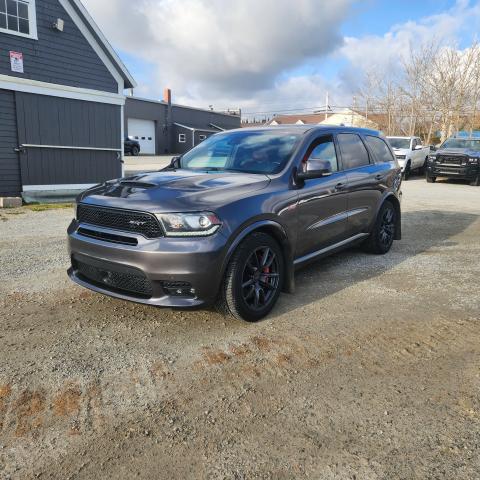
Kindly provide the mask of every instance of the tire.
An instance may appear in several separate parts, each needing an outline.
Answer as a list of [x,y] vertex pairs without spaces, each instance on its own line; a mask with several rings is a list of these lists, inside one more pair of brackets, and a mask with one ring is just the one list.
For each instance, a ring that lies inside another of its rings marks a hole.
[[277,242],[270,236],[264,233],[259,232],[252,234],[242,241],[233,255],[228,265],[223,282],[221,286],[217,303],[217,308],[221,313],[231,315],[236,318],[250,322],[255,322],[265,317],[273,308],[277,301],[283,287],[285,267],[282,252]]
[[404,180],[406,181],[410,178],[411,172],[411,165],[410,161],[406,164],[404,172]]
[[133,146],[131,150],[131,155],[134,156],[138,156],[140,152],[139,148],[135,146]]
[[431,177],[433,176],[428,175],[428,173],[426,173],[426,179],[427,183],[435,183],[436,181],[436,177]]
[[377,216],[373,230],[363,245],[364,250],[369,253],[384,255],[391,249],[395,235],[397,217],[397,213],[393,204],[387,200],[382,206]]
[[470,183],[471,186],[480,186],[480,174],[476,176],[476,178],[472,181]]

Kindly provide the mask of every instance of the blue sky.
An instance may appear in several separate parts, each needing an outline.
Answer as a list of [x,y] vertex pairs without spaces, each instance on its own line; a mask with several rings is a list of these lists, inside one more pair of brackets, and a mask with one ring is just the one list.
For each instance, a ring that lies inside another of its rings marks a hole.
[[303,109],[323,105],[327,90],[336,104],[348,104],[360,87],[366,69],[376,69],[380,74],[408,56],[411,48],[435,40],[455,48],[466,49],[480,29],[480,2],[471,0],[380,1],[375,0],[171,0],[105,0],[83,0],[137,81],[136,96],[160,99],[165,86],[172,88],[174,101],[200,107],[211,105],[218,109],[241,107],[244,111],[259,112],[277,109]]

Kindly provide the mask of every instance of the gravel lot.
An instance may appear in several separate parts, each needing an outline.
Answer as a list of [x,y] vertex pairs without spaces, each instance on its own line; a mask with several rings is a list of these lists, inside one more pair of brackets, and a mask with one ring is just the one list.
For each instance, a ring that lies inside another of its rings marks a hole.
[[0,478],[31,479],[176,478],[279,479],[302,478],[329,479],[480,479],[480,260],[480,189],[459,183],[428,184],[420,178],[404,183],[404,238],[383,258],[351,249],[307,268],[297,274],[297,294],[281,296],[278,306],[265,321],[252,325],[222,317],[211,311],[177,311],[157,309],[103,297],[72,285],[66,277],[65,229],[73,213],[69,210],[34,212],[24,210],[0,211],[0,353]]

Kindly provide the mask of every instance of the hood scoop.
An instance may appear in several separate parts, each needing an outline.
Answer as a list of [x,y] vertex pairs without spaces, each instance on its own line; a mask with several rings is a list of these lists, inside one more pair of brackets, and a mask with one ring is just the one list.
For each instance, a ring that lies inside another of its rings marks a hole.
[[156,187],[157,185],[153,183],[133,180],[122,180],[121,182],[120,180],[120,185],[128,187],[137,188],[146,188],[144,189]]

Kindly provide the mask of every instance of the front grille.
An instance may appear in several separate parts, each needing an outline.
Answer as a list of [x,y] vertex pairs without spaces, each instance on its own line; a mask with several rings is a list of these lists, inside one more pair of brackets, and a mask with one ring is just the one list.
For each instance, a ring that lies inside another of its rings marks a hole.
[[129,232],[140,234],[148,238],[157,238],[163,236],[163,231],[157,219],[154,215],[148,213],[87,205],[79,204],[77,210],[78,220],[83,223]]
[[74,260],[74,267],[79,275],[91,283],[105,289],[133,294],[140,297],[149,298],[153,295],[152,285],[144,275],[140,271],[137,273],[127,273],[110,270],[107,265],[103,268],[88,264],[78,260]]
[[114,234],[88,229],[82,227],[77,230],[78,234],[91,238],[104,241],[121,244],[134,246],[138,245],[138,241],[136,238],[123,236],[123,235]]
[[446,164],[459,165],[466,164],[467,162],[467,157],[461,156],[454,156],[440,155],[436,158],[439,163]]

